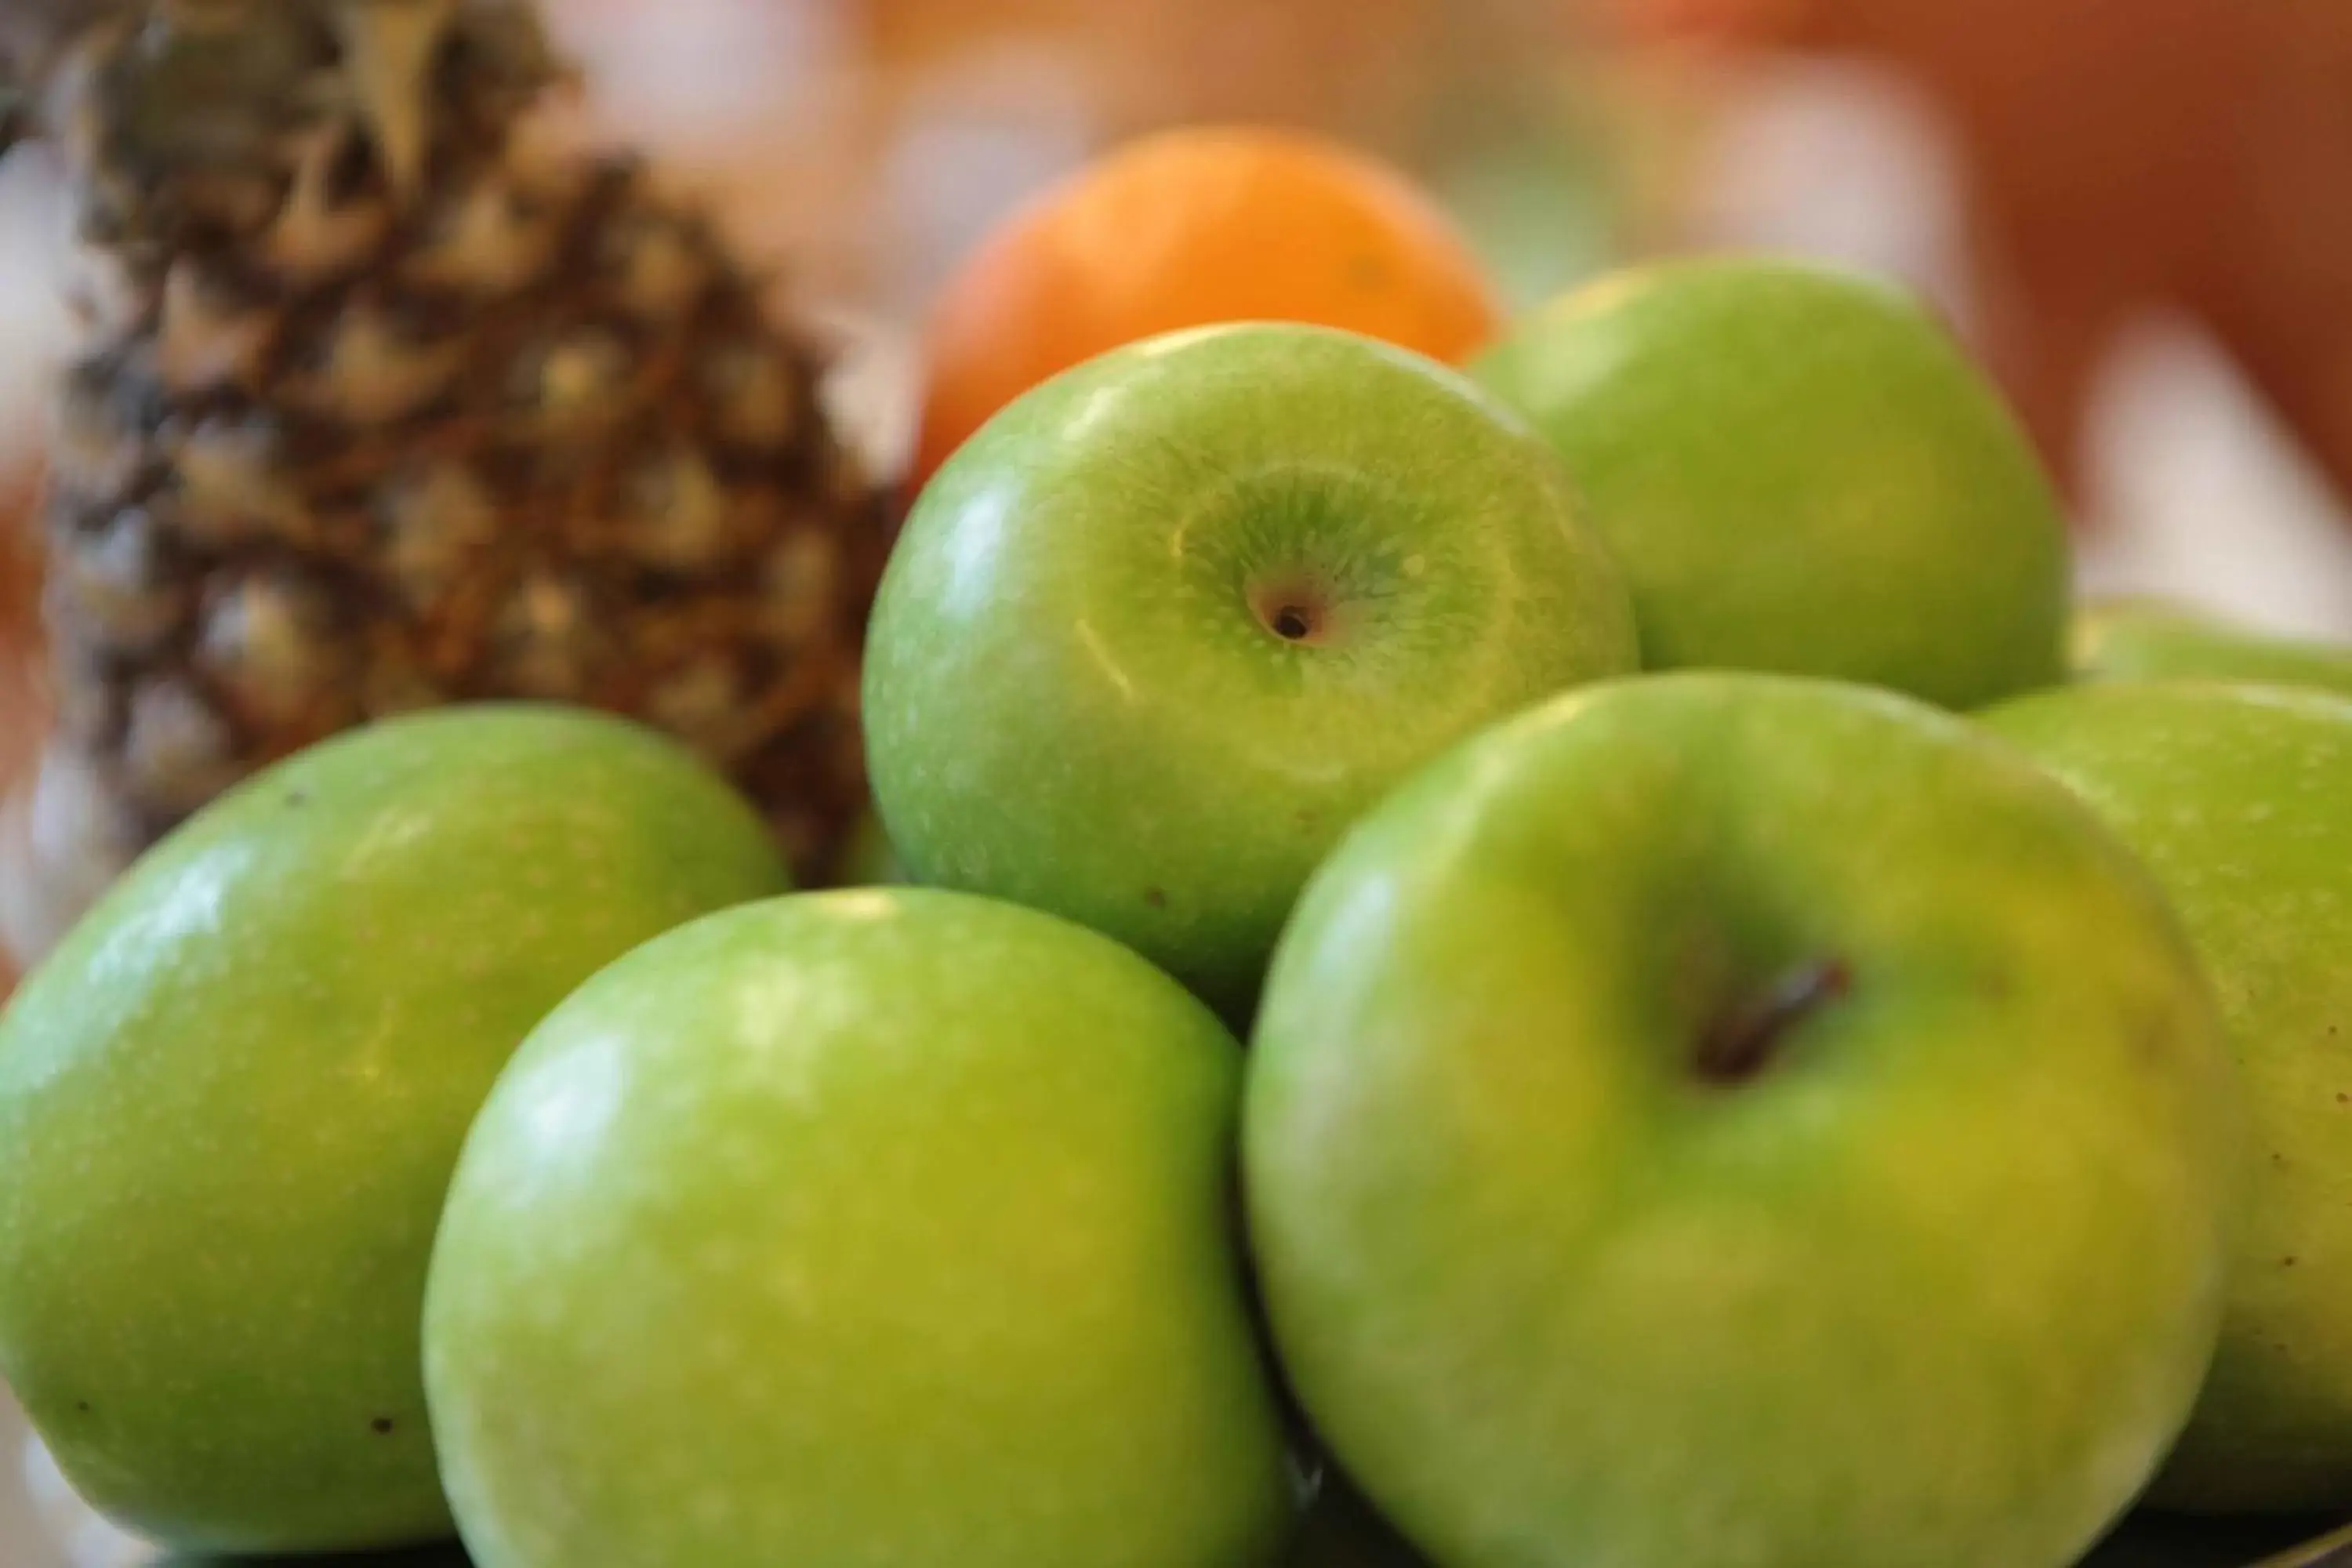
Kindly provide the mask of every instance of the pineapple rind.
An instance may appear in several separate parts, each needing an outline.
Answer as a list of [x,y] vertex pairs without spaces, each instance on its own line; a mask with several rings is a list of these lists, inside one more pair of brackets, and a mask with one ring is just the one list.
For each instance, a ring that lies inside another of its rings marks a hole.
[[[642,717],[679,735],[763,804],[804,876],[818,877],[865,805],[856,713],[859,643],[887,542],[877,488],[828,422],[818,394],[826,353],[774,310],[768,288],[704,217],[666,195],[637,163],[551,137],[534,110],[571,79],[528,6],[507,0],[117,0],[10,58],[39,59],[36,126],[64,156],[87,265],[75,294],[89,336],[61,387],[50,514],[49,616],[58,711],[55,774],[98,781],[85,810],[51,814],[113,844],[143,845],[256,768],[354,722],[435,703],[517,698],[585,703]],[[88,843],[34,847],[35,858],[87,868]]]

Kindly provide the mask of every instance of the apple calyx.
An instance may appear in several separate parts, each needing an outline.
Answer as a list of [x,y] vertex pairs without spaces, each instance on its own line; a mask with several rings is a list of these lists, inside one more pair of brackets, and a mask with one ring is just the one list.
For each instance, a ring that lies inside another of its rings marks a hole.
[[1831,958],[1809,962],[1779,976],[1764,991],[1740,1000],[1711,1020],[1702,1033],[1693,1066],[1699,1079],[1711,1085],[1734,1088],[1754,1080],[1772,1066],[1788,1038],[1803,1022],[1852,992],[1852,971],[1842,959]]
[[1277,638],[1295,645],[1318,646],[1330,639],[1337,616],[1332,595],[1321,587],[1294,575],[1254,585],[1248,595],[1251,609],[1261,625]]

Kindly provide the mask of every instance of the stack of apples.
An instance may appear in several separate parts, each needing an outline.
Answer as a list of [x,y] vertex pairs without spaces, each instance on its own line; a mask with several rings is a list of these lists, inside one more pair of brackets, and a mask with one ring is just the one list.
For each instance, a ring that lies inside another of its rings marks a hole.
[[[2126,606],[2074,616],[2061,510],[2000,396],[1925,310],[1876,283],[1736,258],[1603,279],[1483,337],[1476,289],[1397,302],[1467,263],[1392,178],[1288,138],[1192,138],[1216,200],[1107,202],[1133,162],[1021,219],[982,291],[1050,249],[1033,303],[1067,331],[1158,257],[1210,321],[939,402],[972,428],[938,442],[873,616],[865,689],[879,821],[908,883],[793,894],[752,812],[666,741],[584,711],[489,707],[392,721],[282,763],[197,817],[142,863],[26,984],[0,1025],[0,1363],[65,1472],[97,1508],[183,1552],[358,1552],[457,1536],[480,1568],[2066,1568],[2135,1506],[2208,1514],[2352,1511],[2352,661]],[[1200,248],[1273,203],[1268,266],[1217,297]]]

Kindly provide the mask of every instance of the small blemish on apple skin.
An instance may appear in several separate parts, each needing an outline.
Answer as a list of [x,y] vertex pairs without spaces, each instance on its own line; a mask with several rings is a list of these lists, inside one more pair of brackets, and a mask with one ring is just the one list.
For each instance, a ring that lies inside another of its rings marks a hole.
[[2283,1258],[2281,1262],[2281,1268],[2291,1268],[2296,1266],[2297,1260],[2296,1257],[2289,1256]]
[[1164,890],[1156,887],[1145,889],[1144,897],[1145,902],[1155,910],[1165,910],[1168,905],[1168,896]]
[[386,1416],[379,1416],[371,1421],[371,1430],[377,1435],[382,1436],[390,1435],[394,1429],[395,1424],[393,1418]]

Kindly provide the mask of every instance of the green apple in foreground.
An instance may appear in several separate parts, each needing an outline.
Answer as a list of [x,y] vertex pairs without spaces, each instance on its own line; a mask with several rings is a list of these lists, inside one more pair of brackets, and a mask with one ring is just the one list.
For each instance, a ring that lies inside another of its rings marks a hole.
[[627,957],[563,1004],[520,1050],[468,1139],[434,1258],[425,1317],[426,1380],[454,1508],[480,1568],[953,1564],[958,1568],[1265,1568],[1286,1542],[1294,1509],[1280,1409],[1255,1342],[1229,1191],[1242,1055],[1207,1007],[1130,952],[1053,917],[953,892],[862,889],[783,900],[703,920]]
[[1735,259],[1673,263],[1605,278],[1537,312],[1473,366],[1474,375],[1530,417],[1555,446],[1631,584],[1647,667],[1778,670],[1885,686],[1964,709],[2055,682],[2062,675],[2070,569],[2061,510],[2035,454],[1990,384],[1946,332],[1911,300],[1879,284],[1783,263]]
[[434,1227],[465,1131],[506,1058],[544,1013],[590,973],[652,935],[707,910],[779,891],[785,873],[756,816],[683,752],[642,730],[586,714],[494,707],[397,721],[335,741],[268,772],[194,819],[139,864],[21,990],[0,1025],[0,1364],[68,1477],[92,1504],[136,1531],[189,1550],[276,1552],[341,1550],[446,1536],[450,1524],[427,1432],[417,1323]]
[[1987,721],[2084,795],[2146,858],[2182,916],[2218,991],[2250,1102],[2254,1147],[2250,1203],[2236,1243],[2228,1315],[2210,1381],[2189,1430],[2156,1490],[2159,1503],[2205,1510],[2352,1510],[2352,703],[2324,694],[2209,685],[2121,683],[2073,689],[1997,710]]
[[1277,954],[1250,1058],[1244,1160],[1252,1234],[1277,1345],[1316,1428],[1390,1521],[1445,1568],[2063,1568],[2140,1489],[2186,1418],[2214,1343],[2239,1126],[2217,1013],[2183,936],[2146,873],[2068,792],[1963,722],[1885,693],[1769,677],[1678,675],[1601,686],[1537,709],[1449,755],[1372,814],[1313,882]]
[[1015,403],[956,455],[920,499],[887,570],[869,640],[865,709],[876,793],[890,835],[917,881],[998,896],[1075,919],[1138,948],[1227,1012],[1244,1014],[1297,891],[1347,825],[1400,776],[1480,724],[1588,679],[1629,671],[1636,661],[1631,611],[1614,568],[1577,514],[1556,459],[1514,418],[1454,374],[1405,352],[1322,328],[1244,325],[1182,333],[1117,352],[1060,377]]
[[2074,667],[2078,677],[2086,679],[2192,679],[2313,688],[2352,697],[2352,647],[2275,637],[2220,620],[2188,608],[2152,600],[2115,600],[2085,606],[2076,616],[2073,642]]

